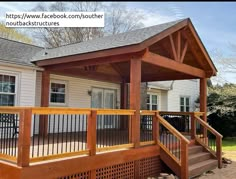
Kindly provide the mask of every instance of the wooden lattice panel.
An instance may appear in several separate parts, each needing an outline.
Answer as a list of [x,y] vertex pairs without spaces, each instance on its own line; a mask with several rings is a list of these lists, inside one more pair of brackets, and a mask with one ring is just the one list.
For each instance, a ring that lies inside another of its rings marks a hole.
[[133,162],[129,162],[121,164],[111,166],[102,168],[96,170],[96,179],[133,179],[134,177],[134,162],[132,161]]
[[140,178],[144,178],[146,179],[148,177],[153,177],[158,176],[161,171],[161,169],[160,158],[158,157],[151,157],[149,158],[141,159],[139,164],[139,174]]
[[58,179],[90,179],[90,172],[81,172],[83,173],[72,174],[70,175],[57,178]]

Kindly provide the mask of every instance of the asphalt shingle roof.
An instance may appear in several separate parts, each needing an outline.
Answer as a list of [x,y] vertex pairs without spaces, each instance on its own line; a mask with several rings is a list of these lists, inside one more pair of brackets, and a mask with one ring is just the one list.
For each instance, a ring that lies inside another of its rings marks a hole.
[[180,20],[174,21],[149,27],[148,27],[127,32],[118,34],[95,39],[79,43],[72,44],[59,47],[50,49],[46,49],[47,55],[45,55],[45,50],[43,50],[39,52],[34,56],[33,56],[31,62],[36,61],[54,58],[72,55],[81,54],[92,52],[109,49],[126,46],[137,44],[138,44],[154,36],[171,27],[184,20],[186,19],[182,19]]
[[6,62],[24,65],[28,65],[32,66],[35,65],[30,62],[32,61],[30,61],[35,54],[43,49],[43,48],[36,46],[23,43],[6,39],[2,38],[0,38],[0,60]]

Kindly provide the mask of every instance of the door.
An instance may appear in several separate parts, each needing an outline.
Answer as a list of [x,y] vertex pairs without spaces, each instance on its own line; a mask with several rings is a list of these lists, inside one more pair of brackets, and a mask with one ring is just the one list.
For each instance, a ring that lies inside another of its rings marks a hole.
[[[94,108],[99,108],[114,109],[115,107],[115,90],[107,89],[93,88],[92,91],[91,107]],[[113,116],[107,115],[101,115],[103,116],[98,116],[98,119],[97,124],[98,128],[114,128],[115,124],[114,119],[113,121]]]

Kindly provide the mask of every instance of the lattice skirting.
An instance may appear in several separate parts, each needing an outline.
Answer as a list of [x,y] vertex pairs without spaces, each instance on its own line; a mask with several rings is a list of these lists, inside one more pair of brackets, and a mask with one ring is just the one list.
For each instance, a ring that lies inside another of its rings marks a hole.
[[[141,179],[146,179],[147,177],[151,177],[158,176],[161,171],[161,166],[160,157],[158,156],[159,157],[155,157],[145,158],[140,160],[132,161],[107,167],[96,169],[96,179],[135,179],[135,177]],[[90,171],[87,172],[79,173],[61,177],[57,178],[58,179],[91,179],[90,175]]]

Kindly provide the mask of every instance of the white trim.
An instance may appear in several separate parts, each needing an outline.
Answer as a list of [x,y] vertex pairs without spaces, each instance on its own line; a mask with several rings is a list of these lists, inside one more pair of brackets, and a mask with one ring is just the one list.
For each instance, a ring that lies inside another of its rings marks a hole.
[[184,109],[185,107],[184,112],[186,112],[186,103],[185,99],[188,98],[189,98],[189,113],[192,109],[191,100],[191,96],[187,95],[180,95],[179,98],[179,109],[181,112],[181,103],[180,105],[181,101],[180,102],[181,98],[184,98]]
[[[49,100],[48,98],[49,102],[49,105],[52,106],[68,106],[69,96],[68,83],[69,85],[68,81],[56,79],[50,79],[49,94]],[[51,83],[55,83],[64,84],[65,86],[65,103],[54,103],[50,101],[51,91]]]
[[21,73],[19,72],[4,70],[0,69],[0,74],[4,75],[13,76],[15,77],[15,93],[14,106],[18,106],[20,103],[20,93],[21,95],[20,85]]
[[33,66],[33,63],[32,66],[29,64],[17,64],[16,62],[12,62],[8,61],[0,60],[0,66],[12,67],[16,68],[29,69],[33,69],[31,70],[35,69],[33,70],[43,71],[44,69],[40,67],[36,66]]
[[[153,95],[157,96],[157,110],[160,110],[161,103],[160,99],[161,100],[160,96],[162,95],[159,93],[151,92],[147,92],[147,96],[148,95],[152,96]],[[151,108],[152,103],[151,100],[152,100],[150,97],[149,101],[150,99],[149,104],[152,111],[152,106]],[[148,104],[146,101],[146,106]]]

